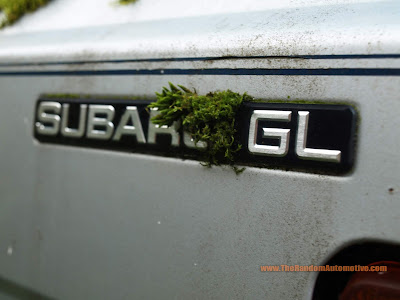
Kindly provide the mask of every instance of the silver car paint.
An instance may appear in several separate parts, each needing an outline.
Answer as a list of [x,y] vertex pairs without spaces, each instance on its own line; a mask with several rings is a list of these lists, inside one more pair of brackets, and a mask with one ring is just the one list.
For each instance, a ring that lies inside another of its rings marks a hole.
[[[150,21],[74,29],[0,34],[0,277],[48,296],[61,299],[310,299],[316,274],[305,272],[260,272],[260,265],[315,265],[323,263],[333,253],[345,245],[358,240],[376,240],[400,242],[399,194],[400,162],[400,76],[234,75],[164,75],[163,69],[241,68],[270,69],[400,69],[400,59],[384,54],[400,54],[400,27],[397,1],[331,4],[324,6],[307,5],[271,10]],[[345,176],[330,176],[280,170],[248,168],[239,177],[226,167],[205,168],[194,161],[36,143],[33,137],[33,123],[36,101],[42,93],[67,93],[151,96],[169,81],[194,88],[200,93],[229,89],[263,99],[300,100],[353,103],[359,109],[360,118],[354,171]],[[65,75],[34,74],[28,72],[123,70],[150,70],[161,70],[159,75]],[[161,60],[177,58],[219,57],[217,60]],[[35,64],[39,62],[51,62],[55,64]]]

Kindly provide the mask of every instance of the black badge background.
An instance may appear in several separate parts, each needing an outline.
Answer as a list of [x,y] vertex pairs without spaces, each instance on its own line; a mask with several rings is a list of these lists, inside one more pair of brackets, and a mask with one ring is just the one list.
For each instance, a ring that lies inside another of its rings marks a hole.
[[[243,108],[238,119],[239,125],[241,129],[240,138],[241,143],[247,146],[249,130],[249,121],[254,110],[282,110],[292,111],[291,122],[271,121],[264,121],[260,120],[257,135],[257,144],[279,145],[279,140],[275,139],[262,138],[262,128],[268,127],[275,128],[285,128],[290,129],[289,152],[285,157],[277,158],[251,154],[247,151],[242,151],[239,156],[239,161],[244,160],[251,164],[264,164],[272,167],[285,166],[288,168],[294,167],[305,170],[310,169],[324,171],[331,173],[343,173],[349,171],[353,165],[354,161],[355,138],[356,124],[356,112],[351,106],[343,105],[299,104],[273,103],[244,103]],[[296,139],[298,123],[298,111],[310,111],[307,136],[307,148],[337,150],[341,150],[341,163],[325,162],[299,159],[295,153]]]
[[[237,162],[240,165],[274,168],[331,174],[343,174],[352,169],[354,158],[357,112],[350,106],[346,105],[271,103],[261,103],[245,102],[237,117],[237,125],[238,131],[235,138],[243,145],[243,149],[238,153]],[[100,140],[87,139],[86,134],[81,138],[67,138],[60,135],[54,136],[45,136],[37,134],[34,129],[34,135],[37,140],[44,143],[52,143],[76,146],[107,149],[182,158],[202,159],[201,151],[189,149],[182,145],[178,148],[170,146],[171,136],[157,134],[156,145],[142,144],[137,143],[135,136],[122,136],[120,141],[116,142],[111,140],[104,141]],[[279,145],[279,140],[275,139],[262,138],[262,127],[290,128],[289,153],[284,157],[278,158],[252,154],[247,151],[250,118],[253,111],[258,110],[285,110],[292,111],[291,122],[264,121],[260,120],[258,129],[257,144]],[[77,128],[79,120],[79,104],[104,104],[111,105],[115,108],[114,125],[118,126],[121,117],[125,110],[126,106],[136,106],[138,110],[146,140],[147,136],[149,117],[146,107],[152,101],[116,99],[87,99],[49,98],[43,97],[38,100],[36,111],[39,103],[43,101],[53,101],[61,103],[70,103],[68,126],[72,128]],[[297,111],[310,111],[307,138],[307,148],[338,150],[342,151],[341,164],[299,159],[295,153],[295,147],[298,119]],[[35,123],[37,122],[35,111]]]

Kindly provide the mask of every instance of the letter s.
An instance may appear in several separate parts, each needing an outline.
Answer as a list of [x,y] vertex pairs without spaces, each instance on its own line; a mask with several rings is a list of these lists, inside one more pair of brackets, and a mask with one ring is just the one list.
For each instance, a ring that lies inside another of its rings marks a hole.
[[60,126],[60,117],[59,115],[61,111],[61,104],[57,102],[44,101],[39,103],[39,107],[37,113],[37,118],[38,122],[35,123],[37,133],[44,135],[54,136],[58,134]]

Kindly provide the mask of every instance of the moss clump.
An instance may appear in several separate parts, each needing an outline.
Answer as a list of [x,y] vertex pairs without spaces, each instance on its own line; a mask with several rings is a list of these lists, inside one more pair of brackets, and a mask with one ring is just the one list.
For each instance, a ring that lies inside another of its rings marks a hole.
[[137,2],[139,0],[118,0],[118,4],[123,5],[125,5]]
[[205,165],[209,167],[213,165],[228,164],[232,166],[237,174],[244,170],[234,167],[235,155],[242,147],[235,139],[236,130],[235,125],[235,120],[238,112],[243,101],[247,101],[252,98],[245,94],[239,94],[229,90],[225,91],[210,93],[206,95],[198,95],[196,91],[192,91],[180,85],[177,87],[170,83],[168,88],[164,87],[162,93],[156,93],[157,97],[157,101],[149,105],[149,108],[157,108],[160,113],[155,117],[151,119],[154,124],[171,126],[176,120],[181,124],[183,131],[190,133],[196,144],[200,141],[208,143],[204,152],[205,156]]
[[0,0],[0,9],[5,15],[5,20],[0,24],[0,28],[14,23],[26,13],[28,12],[32,12],[43,6],[49,2],[49,0]]

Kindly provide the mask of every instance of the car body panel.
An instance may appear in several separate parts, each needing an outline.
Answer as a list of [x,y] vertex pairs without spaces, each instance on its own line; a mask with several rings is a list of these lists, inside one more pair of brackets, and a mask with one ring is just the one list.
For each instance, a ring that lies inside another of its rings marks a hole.
[[[398,15],[399,4],[395,1],[319,5],[306,5],[302,7],[139,22],[129,24],[29,32],[0,33],[0,206],[0,277],[53,298],[62,299],[128,299],[135,298],[168,299],[192,298],[197,299],[224,298],[311,299],[316,272],[260,272],[260,265],[318,265],[343,246],[359,240],[375,240],[399,242],[400,224],[399,212],[400,142],[398,136],[400,104],[400,43]],[[170,81],[195,89],[202,94],[212,91],[229,89],[266,100],[345,102],[355,106],[359,114],[355,168],[344,176],[334,176],[276,169],[248,168],[238,176],[228,167],[205,168],[196,161],[39,143],[33,136],[36,100],[43,94],[127,95],[151,97]],[[267,70],[265,75],[251,75],[230,70]],[[227,69],[225,74],[205,74],[201,72],[222,68]],[[175,70],[195,70],[190,75]],[[276,70],[289,70],[285,75]]]

